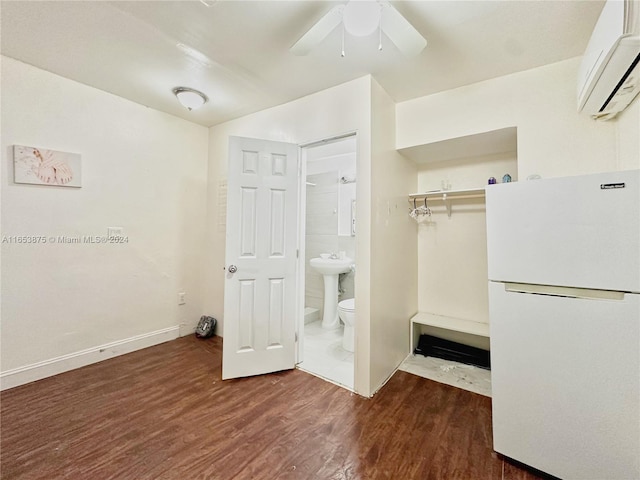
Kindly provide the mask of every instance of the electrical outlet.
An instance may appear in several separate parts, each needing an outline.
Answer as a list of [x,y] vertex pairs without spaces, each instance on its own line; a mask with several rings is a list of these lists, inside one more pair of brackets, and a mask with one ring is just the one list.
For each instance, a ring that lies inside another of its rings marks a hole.
[[179,292],[178,295],[178,305],[182,305],[186,304],[186,293],[184,292]]
[[117,237],[123,237],[123,227],[108,227],[108,232],[107,236],[110,238]]

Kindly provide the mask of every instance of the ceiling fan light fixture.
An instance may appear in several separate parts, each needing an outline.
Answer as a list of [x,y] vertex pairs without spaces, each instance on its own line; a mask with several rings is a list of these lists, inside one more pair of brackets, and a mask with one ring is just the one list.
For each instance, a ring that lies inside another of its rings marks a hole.
[[208,101],[208,97],[203,93],[197,90],[187,87],[177,87],[172,90],[174,94],[180,103],[186,108],[191,111],[200,107]]
[[351,0],[344,6],[343,17],[343,21],[344,27],[349,34],[360,37],[372,34],[380,26],[381,12],[381,5],[377,1],[369,0]]
[[[341,24],[344,39],[345,31],[354,36],[361,36],[372,35],[378,28],[378,49],[381,49],[383,32],[390,42],[396,46],[400,53],[407,57],[411,57],[420,54],[427,44],[426,39],[411,23],[386,0],[351,0],[347,3],[336,5],[313,25],[289,50],[295,55],[307,55],[312,49],[316,47],[332,32]],[[384,14],[384,23],[382,18]]]

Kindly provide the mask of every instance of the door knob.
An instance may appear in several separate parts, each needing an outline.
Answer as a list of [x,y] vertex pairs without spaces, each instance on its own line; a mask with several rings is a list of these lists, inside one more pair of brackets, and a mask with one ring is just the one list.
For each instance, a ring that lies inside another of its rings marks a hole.
[[237,272],[237,267],[234,265],[230,265],[228,268],[228,272],[230,273],[234,273]]

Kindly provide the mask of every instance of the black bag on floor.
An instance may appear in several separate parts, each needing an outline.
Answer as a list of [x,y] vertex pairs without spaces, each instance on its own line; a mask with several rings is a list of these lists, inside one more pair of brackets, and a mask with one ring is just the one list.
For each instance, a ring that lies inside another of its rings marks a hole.
[[217,321],[216,319],[210,316],[202,316],[197,326],[195,331],[196,337],[201,338],[208,338],[214,335],[214,332]]

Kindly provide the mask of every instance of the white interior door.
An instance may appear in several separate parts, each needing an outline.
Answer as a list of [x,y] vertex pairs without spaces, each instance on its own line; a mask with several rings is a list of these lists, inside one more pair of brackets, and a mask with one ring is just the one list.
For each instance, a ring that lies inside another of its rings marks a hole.
[[291,144],[230,136],[229,153],[226,249],[226,272],[224,310],[223,379],[255,375],[295,368],[297,294],[296,285],[299,198],[298,189],[298,146]]

